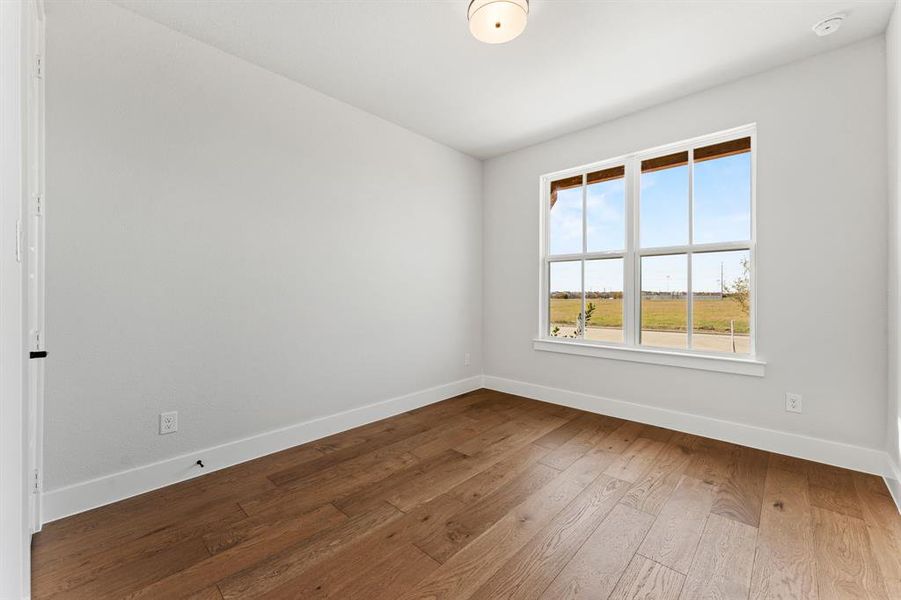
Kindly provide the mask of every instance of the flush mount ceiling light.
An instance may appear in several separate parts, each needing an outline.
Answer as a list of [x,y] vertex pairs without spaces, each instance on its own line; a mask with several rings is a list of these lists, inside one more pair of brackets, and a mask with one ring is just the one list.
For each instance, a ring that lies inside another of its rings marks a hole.
[[468,10],[468,18],[470,30],[474,37],[483,42],[493,44],[505,43],[517,37],[526,27],[529,8],[528,0],[471,0]]

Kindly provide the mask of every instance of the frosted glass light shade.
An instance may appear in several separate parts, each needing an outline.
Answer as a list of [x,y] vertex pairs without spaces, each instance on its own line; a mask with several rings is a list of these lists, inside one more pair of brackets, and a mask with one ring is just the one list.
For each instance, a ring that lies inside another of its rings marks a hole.
[[528,0],[472,0],[468,10],[469,29],[475,38],[486,43],[497,44],[507,42],[517,37],[526,28],[528,13]]

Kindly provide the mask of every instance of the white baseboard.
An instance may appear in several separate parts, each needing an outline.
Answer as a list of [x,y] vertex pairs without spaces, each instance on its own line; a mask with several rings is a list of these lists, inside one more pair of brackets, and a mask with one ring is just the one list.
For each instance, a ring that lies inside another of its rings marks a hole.
[[778,453],[886,477],[886,465],[887,453],[879,450],[748,425],[625,401],[618,400],[487,375],[483,381],[486,388],[592,412],[644,423]]
[[[42,496],[43,519],[45,523],[156,489],[282,450],[478,389],[482,387],[482,376],[474,376],[335,414],[319,418],[183,455],[46,492]],[[206,466],[201,473],[194,464],[201,456]]]
[[[460,380],[231,442],[46,492],[42,496],[43,522],[46,523],[266,455],[484,387],[495,390],[587,411],[631,420],[882,476],[901,512],[901,469],[890,460],[888,453],[877,450],[619,400],[487,375]],[[203,457],[205,468],[201,473],[194,465],[198,457]]]
[[884,477],[885,482],[894,501],[901,514],[901,466],[894,462],[889,454],[886,452],[886,474]]

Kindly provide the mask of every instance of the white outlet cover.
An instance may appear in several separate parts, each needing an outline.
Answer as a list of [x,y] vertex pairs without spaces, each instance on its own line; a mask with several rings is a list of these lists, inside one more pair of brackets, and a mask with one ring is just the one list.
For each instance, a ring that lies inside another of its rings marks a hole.
[[168,412],[160,413],[159,418],[159,434],[162,435],[178,432],[178,415],[177,411]]
[[801,394],[791,393],[786,393],[785,398],[785,410],[789,412],[802,413],[803,408],[802,401],[803,399]]

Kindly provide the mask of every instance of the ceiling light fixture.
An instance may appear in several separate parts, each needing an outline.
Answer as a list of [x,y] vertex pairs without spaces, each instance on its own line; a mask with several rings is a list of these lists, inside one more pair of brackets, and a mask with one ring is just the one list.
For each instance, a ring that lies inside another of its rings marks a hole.
[[467,14],[470,30],[474,37],[483,42],[493,44],[505,43],[519,36],[526,27],[529,9],[528,0],[471,0]]

